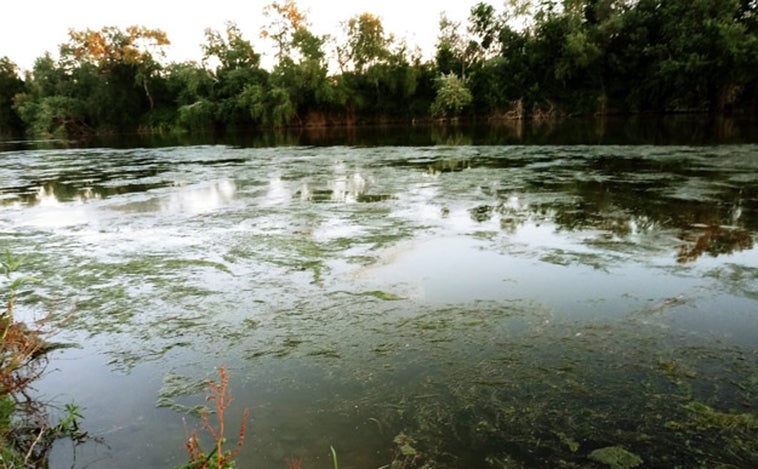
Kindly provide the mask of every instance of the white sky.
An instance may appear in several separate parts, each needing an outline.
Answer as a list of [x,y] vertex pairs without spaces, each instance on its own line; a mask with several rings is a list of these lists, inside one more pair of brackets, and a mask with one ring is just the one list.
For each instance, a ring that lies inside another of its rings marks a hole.
[[[257,51],[264,54],[264,66],[270,65],[269,42],[259,38],[260,29],[266,22],[262,15],[263,8],[273,0],[249,0],[245,1],[217,0],[198,2],[187,0],[131,0],[124,2],[111,2],[104,0],[5,0],[0,12],[0,57],[7,56],[23,70],[30,70],[35,60],[49,50],[57,58],[58,46],[67,41],[69,28],[80,30],[88,28],[99,29],[104,26],[117,26],[121,28],[136,24],[165,31],[173,44],[167,48],[167,61],[199,60],[206,27],[223,32],[227,19],[236,22],[246,39],[252,42]],[[405,0],[296,0],[297,5],[306,13],[315,34],[333,34],[341,32],[340,23],[360,13],[369,12],[381,17],[386,33],[393,33],[396,38],[405,38],[411,47],[419,46],[427,58],[432,56],[437,36],[440,14],[443,10],[449,18],[465,23],[470,9],[480,0],[437,0],[433,1]],[[502,2],[491,1],[492,6],[501,7]]]

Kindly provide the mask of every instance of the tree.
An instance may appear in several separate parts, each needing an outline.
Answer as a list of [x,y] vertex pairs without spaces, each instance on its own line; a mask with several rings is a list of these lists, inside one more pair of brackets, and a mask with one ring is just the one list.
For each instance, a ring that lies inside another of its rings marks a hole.
[[75,98],[63,96],[45,96],[38,100],[33,100],[25,95],[20,95],[16,102],[16,107],[24,120],[30,133],[36,136],[52,136],[60,138],[86,138],[91,131],[85,120],[85,112],[83,103]]
[[278,86],[251,85],[246,87],[243,93],[243,97],[246,101],[250,114],[256,121],[265,126],[278,127],[288,124],[296,114],[296,108],[291,99],[290,93],[285,88]]
[[262,36],[273,39],[277,50],[277,64],[271,74],[270,86],[266,91],[259,90],[255,93],[273,108],[264,113],[257,105],[254,114],[268,125],[284,125],[296,118],[300,123],[308,112],[321,110],[331,99],[332,90],[327,78],[327,66],[323,49],[327,37],[314,35],[310,30],[306,15],[300,11],[293,0],[282,4],[275,2],[265,8],[264,13],[271,21],[262,32]]
[[[737,102],[743,85],[750,75],[754,75],[758,54],[758,37],[755,30],[750,31],[742,16],[750,10],[744,11],[739,0],[725,0],[718,2],[707,0],[695,0],[687,2],[679,0],[666,2],[661,5],[667,21],[664,30],[669,39],[668,43],[671,54],[662,61],[661,69],[668,79],[680,86],[682,91],[686,90],[695,91],[706,103],[708,110],[721,113]],[[684,106],[698,105],[696,98],[685,96]],[[752,14],[758,9],[753,2]]]
[[264,16],[270,20],[269,24],[264,27],[261,31],[261,37],[265,39],[270,38],[275,42],[277,63],[281,64],[286,59],[291,58],[291,53],[295,35],[302,30],[307,31],[305,15],[299,10],[294,0],[288,0],[284,3],[274,2],[268,5],[264,9]]
[[55,61],[49,55],[39,58],[27,80],[25,92],[15,98],[15,106],[31,133],[66,135],[79,138],[95,129],[121,130],[137,126],[141,118],[152,109],[155,103],[152,89],[161,67],[153,55],[163,56],[163,47],[170,44],[164,32],[139,26],[130,26],[124,31],[114,27],[105,27],[99,30],[69,31],[69,41],[60,45],[60,61]]
[[195,62],[186,62],[182,63],[173,63],[168,65],[165,71],[165,87],[168,98],[172,101],[175,114],[175,123],[185,129],[209,129],[213,127],[216,120],[216,105],[211,100],[215,78],[212,73]]
[[166,82],[165,86],[168,93],[175,104],[180,106],[192,104],[200,100],[211,97],[215,79],[212,73],[195,62],[190,61],[181,63],[172,63],[167,66],[165,70]]
[[435,62],[441,74],[455,73],[463,77],[469,64],[469,59],[467,55],[468,44],[466,38],[460,33],[461,23],[450,20],[444,12],[440,15],[439,28],[439,33],[436,46]]
[[497,13],[494,7],[488,4],[481,2],[471,8],[465,33],[461,31],[462,27],[461,23],[448,18],[444,12],[440,17],[435,59],[441,74],[447,74],[453,72],[462,77],[466,75],[468,69],[476,63],[495,56],[499,32],[504,25],[503,17]]
[[268,80],[268,74],[260,68],[260,54],[256,53],[251,42],[244,38],[238,26],[233,22],[227,22],[225,34],[209,29],[205,30],[206,42],[202,47],[204,54],[203,63],[207,66],[212,60],[217,63],[214,75],[214,83],[210,98],[215,104],[216,116],[216,122],[225,125],[247,125],[253,123],[250,108],[249,96],[245,89],[251,86],[259,84],[266,84]]
[[716,2],[708,0],[640,0],[627,6],[621,12],[621,25],[611,44],[612,52],[615,57],[614,66],[619,84],[619,94],[623,93],[628,106],[634,111],[649,110],[663,112],[690,110],[706,110],[721,113],[738,104],[747,83],[755,80],[758,67],[758,32],[754,26],[758,13],[756,3],[739,0],[727,0]]
[[352,62],[354,71],[358,73],[364,73],[368,67],[381,62],[389,57],[389,47],[395,38],[385,35],[383,26],[380,18],[370,13],[365,12],[348,20],[344,25],[347,40],[343,46],[338,48],[338,58],[344,73],[344,67],[347,63]]
[[164,31],[157,29],[150,29],[143,26],[135,25],[127,27],[125,32],[114,26],[104,27],[98,31],[87,29],[83,31],[69,30],[69,42],[61,45],[60,50],[63,64],[75,64],[91,63],[103,68],[111,67],[123,63],[138,65],[154,61],[153,52],[163,57],[165,53],[163,47],[171,44]]
[[19,77],[17,66],[7,56],[0,58],[0,136],[14,135],[22,131],[23,123],[17,112],[13,107],[14,97],[18,94],[23,92],[24,86],[23,80]]
[[154,100],[150,90],[149,82],[160,67],[153,54],[165,57],[164,47],[171,44],[163,30],[134,25],[127,27],[125,32],[114,26],[104,27],[98,31],[87,29],[83,31],[69,30],[69,42],[61,45],[60,50],[62,65],[73,68],[87,64],[94,64],[102,71],[112,75],[123,73],[133,76],[133,80],[141,86],[149,103],[150,110],[154,107]]
[[749,0],[506,0],[501,11],[485,2],[475,4],[464,24],[441,15],[434,62],[424,62],[407,44],[386,33],[380,18],[367,12],[343,21],[344,39],[335,49],[341,73],[330,76],[324,47],[335,39],[313,33],[306,15],[293,0],[268,0],[261,36],[273,43],[277,61],[270,71],[261,68],[261,56],[232,21],[221,32],[206,29],[202,62],[164,65],[160,61],[168,41],[164,32],[139,26],[69,32],[68,41],[60,46],[60,61],[44,55],[23,81],[11,61],[0,59],[0,133],[22,126],[32,133],[77,136],[96,130],[118,131],[147,125],[152,128],[174,122],[185,128],[303,125],[339,118],[359,122],[426,116],[497,116],[595,113],[709,111],[716,113],[758,109],[758,1]]
[[488,58],[492,56],[492,52],[496,43],[500,29],[503,27],[503,20],[497,13],[494,7],[486,3],[480,2],[470,9],[468,32],[472,37],[472,43],[469,47],[474,48],[480,59]]
[[225,71],[241,68],[255,69],[260,66],[260,54],[256,53],[251,43],[243,37],[242,33],[238,26],[233,21],[228,21],[226,24],[225,36],[215,30],[209,28],[205,30],[205,35],[206,43],[201,46],[203,51],[203,62],[207,65],[208,61],[215,58],[218,62],[217,73],[219,69]]
[[389,54],[385,61],[371,65],[363,74],[345,74],[350,77],[351,91],[351,103],[355,105],[354,110],[359,112],[369,119],[411,118],[416,114],[426,115],[430,106],[427,102],[421,111],[415,103],[417,91],[421,74],[419,57],[410,56],[407,44],[401,40]]
[[80,129],[89,127],[85,122],[85,106],[84,101],[75,96],[78,88],[87,86],[87,82],[75,84],[70,73],[66,72],[48,53],[36,59],[32,72],[27,75],[24,92],[15,95],[13,107],[23,121],[26,133],[32,136],[49,136],[68,137],[66,129],[73,129],[75,124]]
[[450,73],[439,78],[437,95],[431,107],[431,112],[434,117],[456,117],[460,115],[464,108],[472,102],[472,96],[464,80],[453,73]]

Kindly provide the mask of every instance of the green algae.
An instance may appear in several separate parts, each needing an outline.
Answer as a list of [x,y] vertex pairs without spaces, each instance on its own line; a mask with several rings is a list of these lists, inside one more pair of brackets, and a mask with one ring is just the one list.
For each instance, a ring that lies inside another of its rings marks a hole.
[[416,456],[418,453],[416,449],[411,445],[416,444],[414,440],[403,433],[399,433],[392,441],[396,444],[398,450],[402,456]]
[[356,199],[357,202],[364,203],[372,203],[383,202],[389,200],[397,198],[391,194],[359,194]]
[[580,444],[575,440],[571,437],[567,435],[563,432],[554,432],[559,439],[561,443],[567,447],[571,453],[575,453],[580,449]]
[[191,406],[180,403],[179,398],[193,395],[200,394],[204,391],[207,381],[178,374],[172,371],[168,373],[164,376],[163,383],[158,393],[156,404],[157,407],[168,408],[184,414],[198,415],[204,406]]
[[726,413],[717,411],[705,404],[697,401],[692,401],[681,407],[688,412],[686,420],[681,422],[671,421],[666,423],[667,428],[679,430],[684,429],[690,429],[699,431],[712,430],[738,430],[751,432],[758,429],[758,416],[754,413]]
[[608,466],[612,469],[628,469],[640,466],[644,461],[637,455],[628,451],[622,447],[616,446],[610,446],[594,450],[589,456],[589,459]]
[[332,293],[347,294],[345,295],[357,296],[370,297],[378,299],[385,301],[398,301],[407,299],[407,298],[393,293],[380,290],[372,290],[368,291],[356,292],[344,291],[340,290]]

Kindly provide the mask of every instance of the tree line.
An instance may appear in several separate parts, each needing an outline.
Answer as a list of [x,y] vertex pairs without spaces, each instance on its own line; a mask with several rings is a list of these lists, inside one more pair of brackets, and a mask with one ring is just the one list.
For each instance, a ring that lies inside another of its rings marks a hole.
[[36,59],[32,70],[20,76],[18,68],[8,57],[0,58],[0,135],[85,137],[94,133],[136,131],[198,130],[423,121],[433,119],[541,119],[573,115],[698,112],[755,114],[758,109],[758,0],[507,0],[501,9],[484,2],[474,5],[466,22],[455,21],[441,14],[434,59],[423,60],[419,51],[385,31],[380,18],[367,12],[341,22],[342,40],[313,33],[306,15],[293,0],[282,0],[266,5],[260,38],[274,45],[274,65],[266,70],[261,64],[261,54],[234,22],[227,22],[223,31],[206,29],[201,62],[162,63],[169,40],[162,30],[142,27],[70,30],[68,41],[59,45],[59,59],[47,54]]

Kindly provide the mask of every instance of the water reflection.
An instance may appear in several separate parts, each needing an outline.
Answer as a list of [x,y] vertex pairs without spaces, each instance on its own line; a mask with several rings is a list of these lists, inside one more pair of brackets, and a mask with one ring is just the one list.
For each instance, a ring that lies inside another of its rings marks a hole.
[[[754,180],[745,180],[744,174],[757,170],[755,160],[748,152],[734,155],[727,150],[708,150],[694,154],[692,149],[653,151],[648,155],[629,155],[628,149],[611,147],[606,155],[591,156],[597,149],[586,147],[589,154],[582,154],[580,150],[556,157],[551,148],[526,149],[498,154],[481,154],[465,157],[392,161],[399,166],[417,168],[426,174],[437,176],[450,173],[469,172],[471,177],[481,177],[479,190],[490,201],[468,208],[472,221],[483,223],[496,219],[504,231],[512,233],[527,220],[549,217],[561,230],[574,231],[598,230],[607,234],[608,240],[627,241],[642,233],[664,230],[676,230],[678,238],[684,242],[677,257],[680,262],[691,262],[705,253],[715,256],[753,248],[752,237],[758,223],[756,219],[756,185]],[[500,170],[505,176],[499,177],[488,171]]]
[[[468,210],[471,220],[479,224],[496,221],[504,233],[515,234],[522,226],[534,220],[549,220],[557,223],[557,230],[578,231],[597,230],[603,233],[602,238],[606,241],[638,243],[641,235],[669,229],[678,229],[677,237],[683,242],[678,249],[677,259],[679,263],[693,262],[706,253],[712,256],[731,254],[739,251],[752,249],[755,245],[750,231],[739,227],[737,222],[739,217],[727,212],[724,219],[716,219],[715,222],[731,223],[727,225],[706,225],[699,223],[685,224],[678,222],[672,215],[651,214],[631,215],[615,209],[610,209],[610,213],[597,212],[590,214],[584,209],[577,211],[567,210],[565,206],[549,207],[542,205],[535,207],[520,205],[518,196],[513,195],[496,205],[478,205]],[[690,214],[678,212],[675,214],[690,219]]]
[[36,203],[42,206],[46,206],[55,205],[59,204],[59,200],[52,186],[49,185],[45,187],[40,187],[36,195]]
[[42,149],[78,148],[82,146],[117,148],[196,146],[210,144],[249,148],[258,148],[288,146],[328,146],[343,145],[367,147],[397,145],[412,146],[447,145],[576,145],[580,144],[601,145],[696,145],[756,143],[755,120],[741,118],[686,116],[654,116],[579,118],[543,120],[513,120],[495,121],[484,124],[426,125],[400,123],[395,125],[314,127],[298,129],[276,129],[272,131],[209,133],[198,132],[162,134],[124,135],[97,137],[88,142],[72,142],[59,140],[37,141],[0,141],[0,152]]
[[170,192],[168,196],[161,198],[160,205],[160,210],[170,213],[186,213],[192,215],[211,212],[233,201],[236,193],[236,186],[233,180],[227,179],[219,180],[211,183],[193,186],[186,186]]
[[747,230],[730,227],[716,226],[693,226],[693,230],[682,234],[681,236],[684,243],[681,247],[676,261],[682,263],[693,262],[706,253],[714,257],[723,254],[731,254],[738,251],[753,249],[754,243],[753,238]]
[[385,200],[391,196],[383,195],[374,195],[366,194],[369,188],[369,181],[357,171],[348,171],[343,163],[339,163],[334,166],[332,173],[328,175],[328,181],[305,181],[292,196],[302,201],[340,203],[368,202]]

